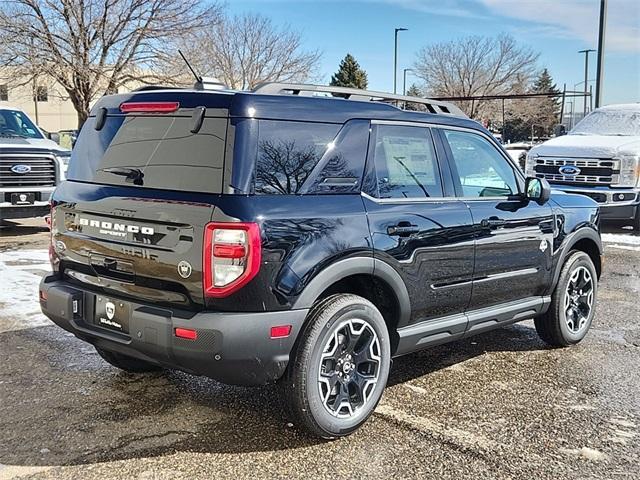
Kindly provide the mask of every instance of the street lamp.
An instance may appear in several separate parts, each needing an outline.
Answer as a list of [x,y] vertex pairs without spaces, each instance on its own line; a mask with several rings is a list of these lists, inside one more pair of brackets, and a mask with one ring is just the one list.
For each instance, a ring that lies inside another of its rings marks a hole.
[[579,53],[585,53],[585,61],[584,92],[584,104],[583,117],[586,116],[587,110],[587,106],[588,84],[588,69],[589,53],[597,51],[593,49],[586,49],[578,52]]
[[398,93],[397,92],[397,58],[398,36],[398,32],[402,31],[406,31],[409,29],[403,28],[395,28],[394,31],[394,83],[393,81],[394,89],[394,94]]
[[406,95],[407,93],[406,84],[407,72],[413,72],[413,69],[409,68],[405,68],[404,70],[403,68],[403,95]]

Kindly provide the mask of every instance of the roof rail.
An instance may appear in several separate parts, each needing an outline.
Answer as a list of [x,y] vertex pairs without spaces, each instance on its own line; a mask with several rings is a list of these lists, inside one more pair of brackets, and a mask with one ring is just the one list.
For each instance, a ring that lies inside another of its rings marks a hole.
[[373,101],[387,103],[395,103],[396,107],[400,108],[400,102],[404,105],[407,103],[419,104],[424,105],[427,112],[437,114],[444,114],[458,117],[469,118],[462,110],[452,103],[420,97],[402,95],[345,87],[318,85],[269,82],[260,84],[253,89],[253,93],[264,94],[281,95],[286,94],[302,96],[314,96],[319,93],[327,93],[337,97],[341,97],[349,100],[366,101]]

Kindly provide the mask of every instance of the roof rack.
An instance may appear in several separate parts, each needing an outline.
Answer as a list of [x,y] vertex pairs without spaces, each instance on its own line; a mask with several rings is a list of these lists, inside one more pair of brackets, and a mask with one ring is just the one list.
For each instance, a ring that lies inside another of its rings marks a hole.
[[459,108],[452,103],[420,97],[402,95],[344,87],[306,84],[297,84],[270,82],[268,83],[263,83],[254,88],[252,92],[261,94],[311,96],[315,96],[319,93],[327,93],[337,97],[341,97],[349,100],[364,101],[370,102],[371,101],[387,103],[394,103],[396,107],[400,108],[400,102],[404,105],[407,103],[419,104],[424,105],[426,110],[430,113],[447,115],[459,117],[468,118],[466,114]]

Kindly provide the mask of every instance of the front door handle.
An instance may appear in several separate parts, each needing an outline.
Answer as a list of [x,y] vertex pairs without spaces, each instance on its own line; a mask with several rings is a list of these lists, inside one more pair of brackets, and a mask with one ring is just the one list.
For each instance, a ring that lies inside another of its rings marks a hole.
[[414,234],[421,232],[420,231],[419,227],[408,222],[400,222],[399,224],[387,227],[387,231],[388,235],[393,236],[408,236]]
[[506,220],[501,219],[497,217],[492,217],[484,219],[481,222],[481,227],[486,228],[493,229],[506,225]]

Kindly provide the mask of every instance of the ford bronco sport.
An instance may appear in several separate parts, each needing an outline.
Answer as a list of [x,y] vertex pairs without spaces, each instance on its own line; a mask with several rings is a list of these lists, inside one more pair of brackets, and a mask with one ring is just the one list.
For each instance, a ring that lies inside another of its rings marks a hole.
[[[337,87],[267,84],[251,92],[149,89],[102,98],[94,107],[75,144],[66,181],[52,195],[51,274],[40,283],[41,310],[58,325],[93,345],[107,362],[131,373],[174,368],[231,384],[256,385],[279,381],[298,425],[320,437],[333,438],[349,434],[365,422],[384,393],[392,358],[534,317],[540,338],[554,346],[572,345],[583,339],[593,319],[602,252],[598,205],[587,197],[551,191],[545,179],[526,178],[489,132],[451,104]],[[426,113],[402,110],[403,102],[422,102]]]

